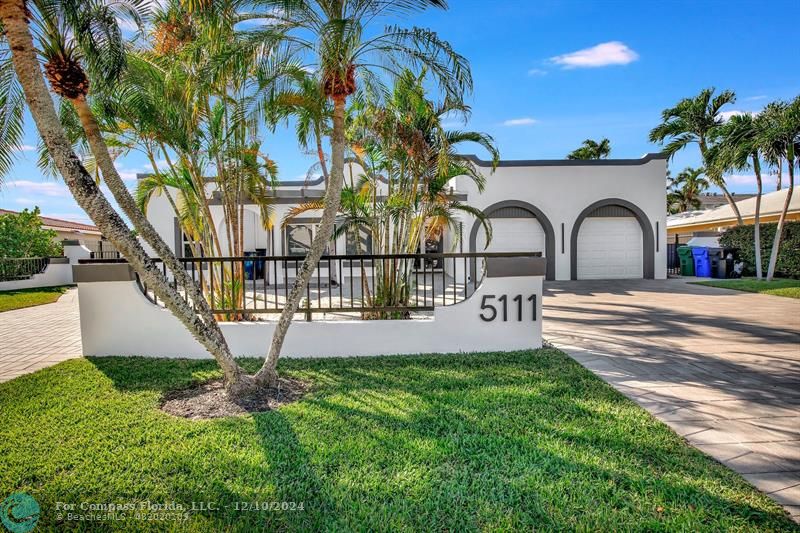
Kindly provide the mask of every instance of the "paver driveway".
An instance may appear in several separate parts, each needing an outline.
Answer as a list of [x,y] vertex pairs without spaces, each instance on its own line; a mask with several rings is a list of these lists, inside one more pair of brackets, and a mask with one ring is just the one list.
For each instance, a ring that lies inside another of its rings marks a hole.
[[78,305],[78,292],[76,288],[70,289],[54,303],[0,313],[0,382],[7,381],[24,374],[33,372],[73,357],[80,357],[82,352]]
[[693,445],[738,472],[785,507],[797,521],[800,516],[800,300],[691,285],[682,280],[648,281],[609,281],[545,282],[544,339],[560,348],[684,436]]

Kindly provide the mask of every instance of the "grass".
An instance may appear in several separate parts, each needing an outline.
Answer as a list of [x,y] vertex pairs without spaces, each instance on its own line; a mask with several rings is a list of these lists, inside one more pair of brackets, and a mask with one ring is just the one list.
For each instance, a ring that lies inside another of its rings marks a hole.
[[786,297],[800,299],[800,280],[792,279],[774,279],[769,282],[752,278],[743,278],[741,279],[715,280],[709,281],[691,282],[696,284],[708,286],[756,293],[767,294]]
[[64,294],[69,287],[67,286],[57,286],[55,287],[49,287],[26,289],[7,291],[0,291],[0,312],[18,309],[56,302],[60,296]]
[[[695,531],[746,530],[790,530],[798,528],[779,507],[736,474],[690,447],[673,432],[556,349],[512,353],[282,361],[281,372],[314,383],[311,394],[276,411],[251,416],[205,421],[190,421],[169,416],[158,409],[163,392],[219,376],[213,362],[138,358],[75,359],[0,385],[0,495],[25,490],[41,504],[40,530],[55,530],[68,524],[56,512],[56,502],[79,503],[176,502],[188,507],[193,502],[212,502],[215,510],[189,512],[187,522],[132,522],[133,518],[103,524],[110,529],[172,529],[200,531],[311,530],[672,530]],[[303,511],[237,511],[234,502],[302,502]],[[251,370],[260,362],[246,359],[243,363]],[[97,524],[69,524],[83,528]]]

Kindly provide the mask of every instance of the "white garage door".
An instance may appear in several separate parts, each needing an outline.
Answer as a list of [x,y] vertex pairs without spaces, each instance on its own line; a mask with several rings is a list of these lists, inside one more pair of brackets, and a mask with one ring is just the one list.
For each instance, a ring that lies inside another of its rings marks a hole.
[[[492,239],[487,252],[541,252],[544,256],[545,248],[545,233],[540,223],[536,219],[532,218],[492,218]],[[482,228],[478,233],[477,246],[477,251],[483,251],[486,239]]]
[[642,233],[638,220],[633,217],[587,217],[583,222],[579,230],[577,248],[577,279],[626,279],[643,277],[643,256]]

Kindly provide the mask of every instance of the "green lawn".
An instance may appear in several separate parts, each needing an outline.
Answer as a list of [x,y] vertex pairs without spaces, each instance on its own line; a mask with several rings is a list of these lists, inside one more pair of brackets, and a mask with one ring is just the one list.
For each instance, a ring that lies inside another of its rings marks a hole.
[[[797,530],[780,508],[734,473],[685,444],[681,438],[556,349],[521,352],[466,355],[282,361],[281,372],[313,383],[313,391],[302,400],[265,414],[207,421],[191,421],[166,415],[157,408],[163,392],[219,375],[213,362],[135,358],[74,359],[0,385],[0,495],[25,490],[41,503],[41,530],[60,528],[55,502],[123,503],[147,500],[156,503],[212,502],[216,510],[190,513],[186,523],[118,521],[104,524],[112,529],[255,530],[527,530]],[[303,511],[236,511],[234,502],[302,502]],[[259,361],[247,360],[251,370]]]
[[66,292],[69,286],[57,286],[55,287],[50,287],[4,291],[0,291],[0,312],[56,302],[60,296]]
[[741,279],[716,280],[696,282],[691,282],[696,284],[735,290],[773,295],[786,297],[800,299],[800,280],[790,279],[774,279],[769,282],[752,278],[745,278]]

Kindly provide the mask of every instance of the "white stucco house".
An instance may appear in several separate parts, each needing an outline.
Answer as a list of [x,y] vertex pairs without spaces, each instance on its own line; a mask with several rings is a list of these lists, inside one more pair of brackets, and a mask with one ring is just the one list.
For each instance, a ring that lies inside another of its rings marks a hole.
[[[470,157],[487,177],[485,190],[479,193],[473,181],[462,176],[451,181],[452,193],[457,199],[480,209],[491,218],[493,237],[487,249],[478,221],[464,215],[461,234],[444,234],[439,251],[541,252],[547,260],[546,280],[608,279],[664,279],[666,275],[666,155],[648,154],[639,159],[575,160],[502,160],[493,173],[490,162]],[[282,182],[274,189],[272,229],[265,229],[255,205],[245,205],[245,250],[272,256],[303,255],[314,233],[318,217],[312,215],[296,219],[284,229],[280,224],[288,209],[305,202],[322,198],[325,186],[321,178],[313,182]],[[181,257],[186,247],[174,213],[165,197],[155,197],[149,206],[147,216],[156,229]],[[212,215],[218,228],[223,224],[222,211],[214,197],[214,183],[209,181],[207,190],[212,206]],[[355,253],[344,236],[331,245],[331,254]]]

